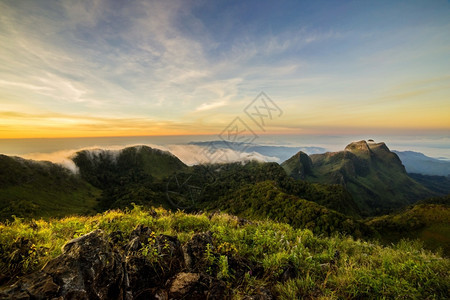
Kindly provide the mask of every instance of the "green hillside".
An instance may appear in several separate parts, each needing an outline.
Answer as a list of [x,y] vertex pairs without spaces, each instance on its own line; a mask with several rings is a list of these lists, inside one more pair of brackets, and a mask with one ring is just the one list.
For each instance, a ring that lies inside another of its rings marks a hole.
[[128,147],[118,151],[96,149],[98,150],[85,150],[77,152],[72,159],[78,167],[83,178],[99,188],[103,188],[110,184],[119,183],[125,180],[131,181],[140,179],[144,177],[161,179],[177,171],[181,171],[188,167],[176,157],[170,153],[158,149],[154,149],[147,146],[135,146]]
[[375,235],[374,231],[363,223],[335,211],[326,208],[313,202],[298,198],[297,196],[286,194],[272,181],[265,181],[251,185],[249,184],[220,198],[216,201],[209,202],[205,208],[208,210],[221,210],[245,218],[262,220],[267,218],[273,220],[289,224],[296,228],[307,228],[318,234],[330,235],[338,232],[351,235],[360,238],[365,237],[367,238]]
[[79,176],[72,173],[64,167],[48,162],[37,162],[16,157],[11,157],[0,154],[0,220],[12,219],[12,215],[19,217],[31,218],[48,217],[59,217],[74,214],[91,214],[95,212],[95,208],[97,204],[97,199],[100,195],[100,191],[84,181]]
[[436,192],[436,193],[441,195],[445,195],[450,193],[450,175],[448,176],[425,175],[421,174],[413,173],[408,173],[408,175],[416,181],[424,186],[430,190]]
[[409,177],[406,172],[404,167],[396,154],[390,151],[384,143],[379,143],[360,141],[349,144],[344,151],[311,155],[309,161],[304,153],[298,154],[282,164],[286,172],[293,178],[301,178],[307,181],[328,184],[340,184],[350,193],[364,215],[381,214],[400,207],[413,203],[418,200],[431,196],[435,194]]
[[450,196],[440,198],[430,199],[404,209],[399,212],[389,215],[373,218],[365,223],[379,231],[383,242],[388,243],[398,242],[402,238],[419,239],[423,241],[426,248],[435,250],[441,247],[445,256],[450,256]]
[[[211,202],[228,195],[233,192],[248,184],[254,184],[269,180],[276,182],[276,188],[281,190],[286,193],[308,200],[350,216],[356,217],[360,217],[360,212],[356,204],[349,193],[342,187],[338,185],[332,185],[312,183],[295,180],[289,177],[280,165],[276,163],[265,163],[253,161],[245,163],[232,163],[220,165],[198,166],[193,167],[185,174],[178,174],[180,182],[188,178],[190,183],[195,186],[201,187],[202,193],[199,202]],[[197,208],[202,208],[202,203]]]
[[186,170],[189,168],[176,157],[170,153],[145,146],[135,146],[123,149],[119,151],[103,150],[86,150],[77,152],[72,159],[79,169],[83,179],[103,191],[99,206],[99,210],[105,210],[111,208],[119,208],[130,207],[132,203],[147,205],[163,205],[168,208],[165,192],[166,192],[164,183],[169,176],[176,172]]

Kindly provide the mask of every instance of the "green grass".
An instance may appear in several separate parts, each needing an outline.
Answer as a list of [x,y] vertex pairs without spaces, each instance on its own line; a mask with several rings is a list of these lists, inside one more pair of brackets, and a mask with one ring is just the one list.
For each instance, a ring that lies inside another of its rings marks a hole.
[[24,185],[10,187],[1,190],[0,201],[3,207],[0,213],[6,218],[10,218],[12,214],[21,217],[41,217],[45,218],[56,217],[61,217],[73,214],[85,214],[87,215],[96,213],[95,208],[98,202],[97,199],[100,195],[99,191],[93,188],[82,189],[78,189],[71,191],[38,189],[32,185]]
[[422,240],[426,248],[434,250],[441,248],[445,256],[450,256],[450,207],[445,204],[416,204],[393,214],[369,219],[366,223],[381,233],[381,240],[386,243],[392,243],[397,241],[401,238],[418,239]]
[[[196,232],[212,231],[214,247],[204,254],[218,269],[217,276],[228,283],[236,300],[262,287],[267,288],[280,299],[347,299],[351,298],[366,299],[394,298],[411,299],[444,299],[449,297],[450,281],[450,260],[423,249],[421,243],[404,241],[393,247],[386,247],[374,242],[367,242],[340,235],[329,237],[318,236],[308,229],[296,229],[286,224],[265,220],[242,224],[237,217],[222,213],[210,215],[204,214],[188,214],[181,212],[170,212],[160,208],[151,211],[137,207],[126,211],[115,210],[89,217],[67,217],[60,219],[25,221],[17,219],[10,223],[0,224],[0,249],[1,253],[0,274],[19,275],[39,269],[49,260],[60,254],[61,246],[69,240],[98,228],[110,233],[119,229],[128,235],[139,223],[150,227],[157,234],[167,234],[177,236],[183,244]],[[230,256],[245,258],[262,266],[264,272],[256,277],[255,270],[249,269],[245,276],[237,281],[229,264]],[[19,240],[28,247],[20,262],[13,259],[17,257],[16,246]],[[283,273],[290,268],[296,273],[282,280]]]
[[78,176],[61,166],[47,162],[38,162],[0,155],[0,221],[8,219],[12,220],[12,215],[19,217],[32,218],[47,217],[60,217],[72,214],[93,214],[97,205],[97,200],[100,196],[100,190],[87,183]]

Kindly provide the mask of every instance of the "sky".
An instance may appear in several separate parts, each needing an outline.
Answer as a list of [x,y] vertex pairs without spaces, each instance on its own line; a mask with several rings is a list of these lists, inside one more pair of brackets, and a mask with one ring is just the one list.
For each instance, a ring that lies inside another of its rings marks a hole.
[[[0,138],[25,138],[219,134],[237,118],[257,133],[321,135],[376,134],[422,134],[449,136],[450,129],[450,1],[162,1],[124,1],[114,0],[58,1],[43,0],[17,1],[0,0]],[[262,127],[246,113],[262,91],[279,110]]]

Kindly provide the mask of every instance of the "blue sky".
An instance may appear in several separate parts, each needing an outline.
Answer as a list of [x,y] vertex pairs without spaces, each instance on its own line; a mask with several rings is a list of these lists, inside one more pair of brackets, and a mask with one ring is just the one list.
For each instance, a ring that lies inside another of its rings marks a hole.
[[261,91],[266,91],[284,112],[283,116],[270,124],[271,132],[306,134],[393,133],[418,132],[448,134],[450,126],[450,5],[448,1],[113,1],[100,0],[77,1],[0,1],[0,137],[43,137],[163,134],[192,134],[220,132]]

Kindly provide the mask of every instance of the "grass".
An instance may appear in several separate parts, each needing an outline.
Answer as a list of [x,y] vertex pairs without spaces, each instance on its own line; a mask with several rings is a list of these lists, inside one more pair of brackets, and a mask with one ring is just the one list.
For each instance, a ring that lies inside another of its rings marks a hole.
[[416,239],[418,238],[424,241],[424,246],[429,249],[436,250],[441,248],[445,256],[450,256],[450,212],[448,204],[417,204],[406,208],[394,214],[369,219],[366,223],[381,233],[382,242],[391,243],[403,238]]
[[61,166],[45,162],[38,162],[0,155],[0,221],[8,219],[12,221],[12,215],[25,218],[40,217],[46,218],[53,217],[60,217],[72,214],[92,214],[96,212],[97,198],[99,198],[101,191],[84,181],[79,177]]
[[[450,281],[450,260],[423,249],[419,242],[403,241],[392,247],[387,247],[375,242],[367,242],[340,235],[325,237],[315,235],[309,229],[296,229],[286,224],[267,220],[241,223],[237,217],[222,213],[210,214],[187,214],[183,212],[170,212],[161,208],[146,210],[136,206],[130,210],[112,210],[91,217],[73,216],[59,219],[24,221],[20,219],[0,224],[0,253],[1,251],[0,273],[16,276],[37,270],[48,261],[61,253],[61,247],[69,240],[99,228],[109,233],[120,230],[128,235],[139,223],[150,227],[157,234],[165,234],[177,236],[182,243],[188,241],[195,232],[212,231],[214,247],[205,253],[205,257],[209,257],[218,270],[217,276],[232,288],[235,299],[240,299],[262,287],[270,290],[280,299],[346,299],[350,298],[369,299],[392,298],[415,299],[444,299],[449,297]],[[236,278],[228,262],[231,256],[244,258],[263,266],[262,274],[256,276],[256,270],[249,269],[243,278]],[[17,243],[27,246],[23,253],[17,253]],[[290,275],[285,277],[287,270],[291,270]]]

